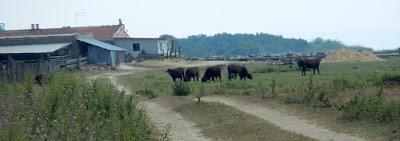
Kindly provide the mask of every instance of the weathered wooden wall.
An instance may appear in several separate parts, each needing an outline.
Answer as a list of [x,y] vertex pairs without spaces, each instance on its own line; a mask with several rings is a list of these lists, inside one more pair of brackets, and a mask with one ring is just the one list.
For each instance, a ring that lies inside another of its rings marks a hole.
[[87,62],[87,57],[83,58],[75,59],[68,59],[67,60],[68,56],[54,56],[56,57],[51,57],[50,60],[33,60],[23,61],[1,62],[0,65],[0,80],[7,81],[17,81],[21,80],[28,74],[36,75],[42,73],[51,73],[58,70],[62,68],[75,68],[78,66]]

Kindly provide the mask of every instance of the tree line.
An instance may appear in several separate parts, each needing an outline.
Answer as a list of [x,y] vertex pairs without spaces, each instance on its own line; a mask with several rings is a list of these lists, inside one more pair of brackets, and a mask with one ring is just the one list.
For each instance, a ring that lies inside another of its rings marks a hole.
[[373,49],[362,46],[349,46],[339,41],[327,39],[317,38],[312,41],[308,41],[304,39],[286,38],[280,35],[274,35],[265,33],[249,34],[237,34],[222,33],[211,36],[203,35],[193,35],[186,38],[180,38],[178,39],[171,35],[163,35],[159,37],[166,38],[171,38],[175,39],[174,46],[177,47],[181,47],[182,54],[187,57],[201,57],[218,55],[231,56],[239,55],[260,54],[271,54],[294,53],[305,53],[328,52],[339,49],[344,48],[355,50],[371,50]]

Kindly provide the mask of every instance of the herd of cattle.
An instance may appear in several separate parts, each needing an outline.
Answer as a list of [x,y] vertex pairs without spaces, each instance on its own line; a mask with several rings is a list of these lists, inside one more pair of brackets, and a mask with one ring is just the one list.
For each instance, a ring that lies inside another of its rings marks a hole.
[[[199,67],[191,67],[186,69],[186,73],[183,68],[169,69],[166,71],[172,78],[174,82],[178,79],[185,82],[190,81],[193,79],[193,81],[199,81],[200,70]],[[237,76],[238,74],[240,78],[240,80],[253,79],[252,75],[249,72],[245,66],[238,64],[231,64],[227,66],[228,74],[228,78],[229,80],[234,79],[236,80]],[[211,80],[215,82],[219,79],[220,83],[222,81],[221,74],[221,70],[225,66],[222,65],[218,66],[214,66],[206,68],[205,72],[201,80],[202,82],[206,82],[209,80]],[[308,68],[312,68],[314,70],[313,74],[317,70],[319,75],[319,71],[320,59],[298,59],[297,64],[302,72],[302,76],[307,75],[305,73]],[[39,74],[35,76],[35,83],[39,84],[40,85],[44,85],[42,84],[49,81],[52,79],[52,75],[50,74]]]
[[[186,73],[183,68],[169,69],[166,72],[170,75],[174,82],[178,79],[185,82],[190,81],[193,79],[193,81],[199,81],[200,70],[199,67],[191,67],[186,69]],[[242,65],[236,64],[230,64],[232,65],[228,65],[228,75],[229,80],[238,78],[237,77],[238,74],[241,80],[252,79],[252,75],[248,72],[247,68]],[[221,66],[214,66],[206,68],[205,72],[201,80],[203,82],[207,82],[205,81],[211,80],[215,82],[219,79],[220,83],[222,81],[221,72],[223,65],[219,65]]]
[[[169,69],[166,71],[171,77],[174,82],[178,79],[185,82],[191,81],[193,78],[193,81],[199,81],[200,70],[199,67],[191,67],[186,69],[186,71],[182,68]],[[228,78],[229,80],[234,79],[236,80],[237,76],[238,74],[240,78],[240,80],[253,79],[252,75],[249,72],[245,66],[238,64],[231,64],[227,66],[228,74]],[[316,69],[319,75],[319,71],[320,59],[297,59],[297,64],[302,72],[302,76],[306,76],[306,70],[309,68],[313,69],[313,74],[315,74]],[[205,72],[201,80],[201,82],[206,82],[209,80],[211,80],[215,82],[219,80],[220,83],[222,81],[221,74],[221,70],[225,66],[221,65],[219,66],[214,66],[206,68]]]

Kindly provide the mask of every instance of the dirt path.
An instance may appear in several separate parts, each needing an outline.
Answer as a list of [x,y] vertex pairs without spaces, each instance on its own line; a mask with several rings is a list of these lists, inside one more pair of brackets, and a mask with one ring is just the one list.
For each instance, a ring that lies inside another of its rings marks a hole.
[[209,96],[211,97],[207,97],[201,98],[205,101],[210,102],[219,102],[233,107],[239,110],[255,116],[265,120],[285,130],[296,133],[301,134],[308,137],[323,141],[363,141],[364,139],[345,134],[335,132],[312,123],[309,121],[300,117],[292,116],[274,110],[248,103],[238,101],[233,99],[214,96]]
[[119,70],[121,71],[111,72],[106,72],[101,74],[95,75],[88,77],[89,80],[92,80],[98,78],[108,78],[113,85],[119,90],[122,91],[123,89],[126,93],[127,94],[132,94],[129,89],[128,89],[123,86],[118,84],[117,79],[116,77],[119,76],[123,75],[127,75],[135,73],[142,71],[148,70],[147,68],[133,67],[121,64]]
[[[155,126],[161,131],[165,130],[168,125],[170,126],[169,135],[169,139],[173,141],[211,141],[200,133],[200,130],[195,127],[193,123],[190,122],[183,119],[181,115],[167,108],[161,106],[155,102],[146,101],[138,103],[143,106],[144,106],[148,113],[152,122],[156,124]],[[90,77],[88,78],[91,79],[102,78],[106,78],[110,79],[111,83],[119,90],[125,90],[126,94],[132,94],[130,90],[119,84],[116,77],[123,75],[127,75],[141,71],[149,70],[147,68],[133,67],[123,65],[125,66],[120,67],[121,72],[110,72],[104,73]]]
[[156,103],[156,102],[147,101],[145,102],[141,102],[140,105],[143,105],[146,109],[147,110],[151,120],[160,131],[164,130],[168,125],[170,125],[169,138],[173,141],[209,141],[212,140],[205,137],[201,134],[199,129],[196,128],[194,124],[186,120],[179,114],[175,112],[170,109],[163,107]]

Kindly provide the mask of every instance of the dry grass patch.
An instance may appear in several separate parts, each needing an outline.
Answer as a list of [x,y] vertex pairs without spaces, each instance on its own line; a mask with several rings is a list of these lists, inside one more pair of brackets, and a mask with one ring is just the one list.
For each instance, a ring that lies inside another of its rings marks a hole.
[[293,140],[297,141],[314,140],[307,137],[286,131],[279,128],[263,120],[245,113],[237,110],[232,107],[223,104],[215,103],[195,102],[187,98],[177,97],[166,97],[158,100],[162,105],[167,106],[172,108],[179,113],[188,120],[194,122],[196,126],[198,126],[207,137],[217,140],[244,141],[242,140],[265,140],[282,141]]

